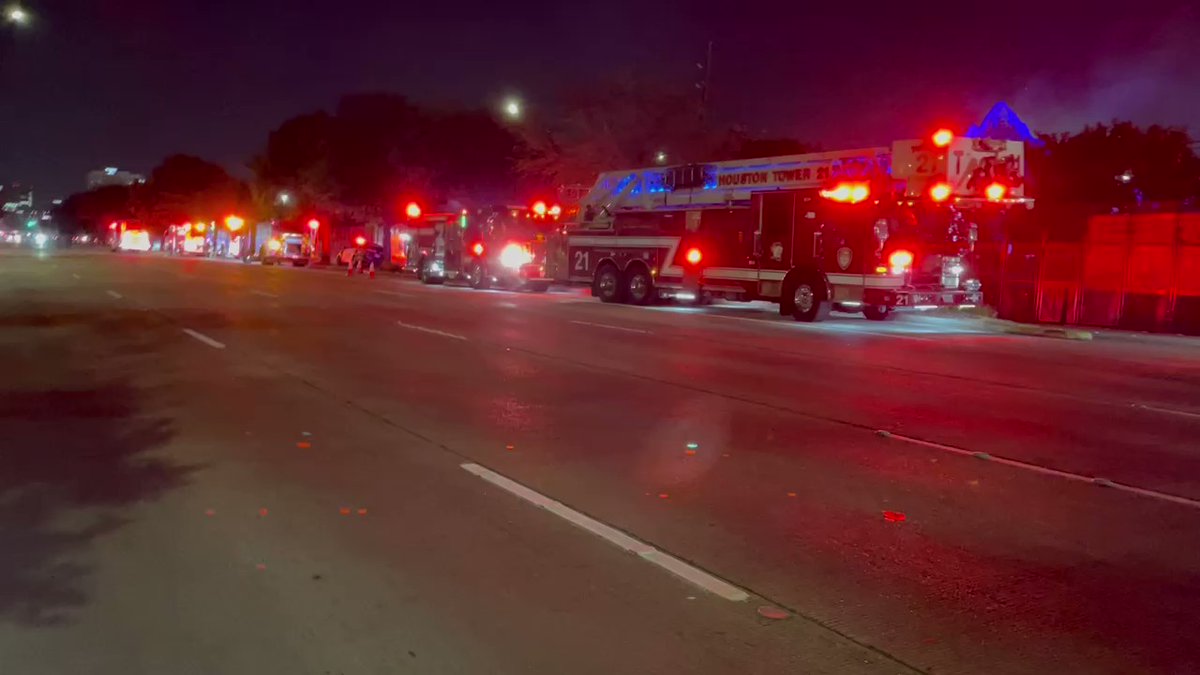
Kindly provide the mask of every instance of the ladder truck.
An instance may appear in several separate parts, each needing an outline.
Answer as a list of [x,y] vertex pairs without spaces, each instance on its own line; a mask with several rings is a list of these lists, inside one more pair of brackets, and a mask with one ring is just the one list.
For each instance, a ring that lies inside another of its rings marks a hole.
[[943,128],[925,139],[898,141],[887,147],[603,172],[566,224],[569,280],[591,285],[593,295],[605,302],[647,304],[666,299],[702,303],[715,299],[776,301],[781,313],[802,321],[820,321],[831,309],[862,312],[868,319],[885,320],[897,309],[979,305],[983,296],[972,256],[982,223],[993,228],[1013,209],[1033,208],[1024,192],[1025,152],[1021,142],[958,137]]

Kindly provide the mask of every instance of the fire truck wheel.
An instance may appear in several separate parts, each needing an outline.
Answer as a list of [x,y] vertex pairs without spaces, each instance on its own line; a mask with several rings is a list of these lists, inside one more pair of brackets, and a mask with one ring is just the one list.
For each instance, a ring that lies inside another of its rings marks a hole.
[[652,278],[641,264],[628,268],[626,274],[625,293],[628,303],[636,305],[645,305],[650,303],[655,297]]
[[418,278],[423,284],[432,285],[441,283],[443,281],[429,273],[429,262],[423,259],[419,264],[418,271]]
[[875,321],[882,321],[891,318],[893,313],[892,308],[886,305],[867,305],[863,308],[863,312],[866,318]]
[[485,271],[479,263],[474,263],[471,267],[469,273],[470,285],[477,290],[484,290],[490,287],[490,281]]
[[622,302],[624,298],[624,286],[621,279],[621,275],[614,264],[605,263],[597,270],[593,285],[593,296],[600,298],[601,302],[610,303]]
[[813,322],[823,320],[828,314],[831,305],[824,297],[821,286],[813,279],[809,277],[800,277],[785,286],[785,293],[781,301],[785,307],[790,308],[792,316],[798,321],[805,322]]

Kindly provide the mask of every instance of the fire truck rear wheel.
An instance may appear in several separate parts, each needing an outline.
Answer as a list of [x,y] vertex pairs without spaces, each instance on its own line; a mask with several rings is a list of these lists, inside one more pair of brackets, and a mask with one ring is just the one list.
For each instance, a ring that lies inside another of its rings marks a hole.
[[625,294],[627,300],[630,304],[639,305],[649,304],[655,297],[652,277],[641,264],[628,268],[626,273]]
[[866,305],[863,309],[864,316],[868,319],[876,321],[881,321],[889,319],[893,315],[892,308],[886,305]]
[[600,298],[601,302],[615,303],[624,301],[624,294],[625,288],[622,282],[621,275],[616,266],[610,263],[605,263],[597,270],[593,285],[593,296]]

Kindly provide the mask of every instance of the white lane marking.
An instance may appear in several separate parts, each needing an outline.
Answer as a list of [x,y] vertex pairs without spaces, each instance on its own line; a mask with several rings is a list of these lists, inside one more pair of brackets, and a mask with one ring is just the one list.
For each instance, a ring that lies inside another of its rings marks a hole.
[[701,569],[682,561],[612,527],[482,466],[472,463],[465,463],[460,466],[465,470],[523,499],[552,513],[589,532],[606,540],[624,550],[634,554],[717,596],[730,601],[739,602],[747,600],[750,596],[747,592]]
[[77,274],[76,273],[72,273],[72,277],[77,280],[82,278]]
[[378,294],[391,296],[396,297],[408,297],[408,293],[396,292],[398,291],[379,290],[375,290],[371,292]]
[[1057,477],[1073,481],[1088,483],[1195,508],[1200,508],[1200,500],[1115,482],[1105,478],[1089,476],[1047,467],[1031,463],[968,450],[961,448],[879,430],[881,436],[959,455],[972,457],[1045,475]]
[[251,294],[269,298],[278,298],[279,296],[271,293],[259,290],[251,290],[250,292]]
[[105,292],[115,299],[122,299],[123,297],[121,294],[116,292],[112,290],[109,290]]
[[396,325],[409,329],[427,333],[458,340],[466,341],[468,339],[463,336],[425,327],[413,325],[398,321]]
[[592,322],[575,320],[571,320],[570,323],[580,325],[603,328],[607,329],[640,334],[652,334],[651,331],[645,330]]
[[224,349],[225,345],[224,344],[198,332],[190,329],[185,328],[181,330],[186,334],[201,342],[202,342],[211,347],[218,349]]
[[1133,407],[1145,410],[1186,417],[1200,419],[1200,413],[1185,411],[1142,404],[1133,404]]

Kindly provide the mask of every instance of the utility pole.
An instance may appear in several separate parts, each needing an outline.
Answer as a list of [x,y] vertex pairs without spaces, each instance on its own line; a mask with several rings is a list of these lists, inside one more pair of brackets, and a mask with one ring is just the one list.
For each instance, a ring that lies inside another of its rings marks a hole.
[[707,44],[705,64],[696,64],[703,74],[702,82],[696,82],[696,87],[700,90],[700,94],[699,116],[701,121],[706,120],[710,96],[712,63],[713,59],[713,51],[714,43],[710,40]]

